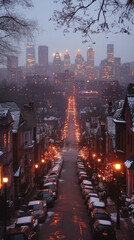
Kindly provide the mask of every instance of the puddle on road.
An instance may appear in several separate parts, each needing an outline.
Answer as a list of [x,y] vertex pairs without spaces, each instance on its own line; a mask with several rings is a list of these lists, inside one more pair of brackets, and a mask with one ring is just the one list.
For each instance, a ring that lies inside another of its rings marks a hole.
[[54,233],[50,236],[49,235],[49,240],[56,240],[61,239],[65,239],[65,236],[61,234],[63,233],[59,231],[57,231]]
[[60,222],[62,221],[61,215],[59,213],[55,213],[53,216],[52,222],[50,223],[51,227],[52,225],[56,225]]

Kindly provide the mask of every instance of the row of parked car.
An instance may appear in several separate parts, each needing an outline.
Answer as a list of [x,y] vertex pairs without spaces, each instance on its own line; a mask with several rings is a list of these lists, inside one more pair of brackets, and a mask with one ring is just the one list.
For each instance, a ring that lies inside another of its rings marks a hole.
[[77,166],[78,181],[80,185],[80,188],[82,196],[84,200],[84,202],[87,208],[87,212],[89,217],[89,224],[91,231],[93,240],[116,240],[116,234],[110,215],[106,209],[105,204],[103,201],[101,201],[97,193],[93,184],[89,179],[91,179],[91,176],[88,176],[84,162],[80,159],[82,158],[78,157],[76,162]]
[[62,168],[63,164],[63,158],[59,158],[55,163],[54,167],[50,170],[47,176],[44,176],[43,182],[39,189],[37,190],[33,200],[29,201],[25,207],[25,211],[21,211],[21,216],[18,217],[15,221],[14,227],[7,230],[4,240],[36,240],[38,239],[39,231],[40,229],[39,224],[45,221],[47,214],[48,209],[54,206],[55,200],[58,196],[58,182]]

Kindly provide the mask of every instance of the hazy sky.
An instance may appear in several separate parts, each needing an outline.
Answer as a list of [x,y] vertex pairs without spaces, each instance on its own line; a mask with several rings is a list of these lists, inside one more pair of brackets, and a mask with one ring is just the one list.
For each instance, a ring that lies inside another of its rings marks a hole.
[[[44,45],[48,46],[49,52],[49,62],[53,62],[53,53],[59,51],[62,55],[62,60],[66,49],[68,49],[71,59],[72,64],[78,49],[80,49],[80,52],[86,61],[86,54],[88,46],[92,46],[95,52],[95,64],[98,65],[100,64],[100,61],[106,58],[107,44],[114,44],[114,57],[121,57],[121,63],[128,62],[134,62],[134,30],[132,35],[128,36],[123,34],[111,34],[107,35],[103,34],[92,35],[92,38],[95,43],[95,45],[92,44],[90,40],[86,43],[82,43],[83,39],[81,36],[81,33],[73,33],[73,31],[65,35],[64,37],[63,32],[63,28],[55,32],[55,24],[48,19],[53,15],[53,10],[59,6],[55,4],[54,5],[53,0],[33,0],[34,7],[29,10],[24,10],[24,15],[28,18],[32,19],[37,20],[40,27],[40,32],[35,34],[35,37],[33,43],[35,45],[36,53],[36,62],[38,62],[37,50],[39,45]],[[25,65],[26,59],[26,42],[22,44],[21,53],[19,57],[19,65]]]

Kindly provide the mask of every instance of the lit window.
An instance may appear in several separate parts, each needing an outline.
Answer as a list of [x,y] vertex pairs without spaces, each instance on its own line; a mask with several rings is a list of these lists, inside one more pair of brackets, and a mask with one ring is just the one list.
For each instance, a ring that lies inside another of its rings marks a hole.
[[6,152],[7,148],[7,140],[6,133],[4,133],[4,152]]

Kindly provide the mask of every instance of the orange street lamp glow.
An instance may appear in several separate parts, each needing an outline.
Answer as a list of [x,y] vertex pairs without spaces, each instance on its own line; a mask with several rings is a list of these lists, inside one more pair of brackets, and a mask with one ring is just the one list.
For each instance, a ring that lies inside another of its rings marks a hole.
[[102,159],[98,158],[98,162],[101,162],[101,160]]
[[114,166],[116,170],[120,170],[121,168],[121,164],[117,163],[114,165]]
[[37,169],[38,168],[38,164],[35,164],[35,168]]
[[3,177],[3,183],[8,183],[8,177]]
[[93,157],[96,157],[96,154],[94,152]]
[[40,161],[43,163],[45,163],[45,160],[43,159]]

